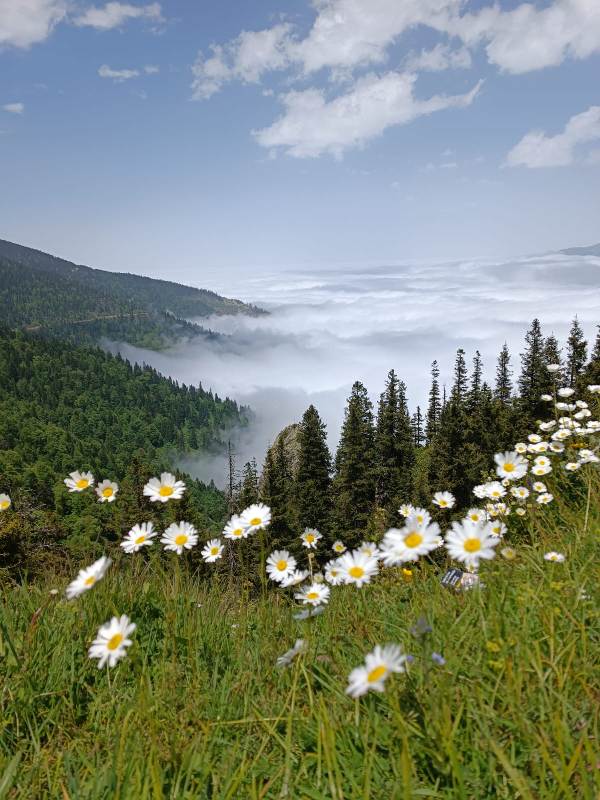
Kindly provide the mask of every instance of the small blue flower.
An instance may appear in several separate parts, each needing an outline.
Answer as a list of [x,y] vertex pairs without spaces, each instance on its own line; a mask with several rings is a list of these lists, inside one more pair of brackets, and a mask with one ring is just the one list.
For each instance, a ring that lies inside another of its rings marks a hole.
[[446,661],[442,655],[436,652],[431,653],[431,657],[434,662],[435,663],[440,666],[444,666],[446,662]]

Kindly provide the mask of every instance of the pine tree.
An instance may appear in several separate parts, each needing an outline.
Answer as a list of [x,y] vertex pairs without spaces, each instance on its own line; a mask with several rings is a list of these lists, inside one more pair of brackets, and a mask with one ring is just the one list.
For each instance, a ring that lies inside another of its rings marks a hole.
[[372,404],[362,383],[356,382],[353,386],[347,405],[339,444],[335,460],[336,473],[333,483],[334,505],[334,522],[337,527],[337,531],[345,537],[346,544],[350,547],[359,544],[374,508],[376,481],[373,415]]
[[327,444],[326,427],[315,408],[312,404],[304,414],[298,432],[299,455],[294,496],[295,514],[300,528],[315,527],[322,533],[327,533],[331,507],[331,455]]
[[599,324],[596,338],[589,362],[581,376],[579,382],[581,391],[588,385],[600,385],[600,326]]
[[414,446],[420,448],[425,444],[424,421],[420,406],[417,406],[417,408],[411,419],[411,427]]
[[257,502],[259,495],[258,468],[254,457],[250,461],[245,463],[242,472],[242,479],[237,504],[240,511]]
[[261,492],[261,498],[271,509],[271,523],[268,529],[268,546],[272,548],[289,546],[294,539],[293,524],[293,515],[291,507],[291,498],[293,487],[290,463],[283,436],[279,435],[276,440],[274,445],[268,449],[263,470]]
[[451,395],[452,399],[462,403],[466,398],[468,377],[465,359],[465,353],[463,349],[459,348],[456,355],[454,370],[454,382]]
[[548,386],[548,371],[546,370],[545,345],[538,319],[534,319],[525,337],[526,346],[524,351],[521,355],[521,371],[518,382],[521,405],[532,421],[543,415],[545,409],[540,398],[543,393],[547,392]]
[[467,404],[469,412],[470,413],[474,410],[479,400],[482,384],[483,365],[480,352],[477,350],[473,359],[473,368],[470,386],[467,398]]
[[570,388],[574,386],[578,377],[582,372],[585,366],[587,358],[587,341],[585,340],[583,331],[576,316],[573,321],[567,342],[566,380]]
[[511,402],[513,389],[512,380],[512,370],[510,364],[510,356],[507,343],[505,342],[499,355],[497,364],[496,375],[496,382],[494,394],[495,398],[503,404],[507,404]]
[[431,366],[431,374],[432,380],[429,395],[429,401],[425,429],[425,434],[427,443],[431,443],[438,430],[441,411],[442,409],[440,397],[439,380],[439,370],[437,361],[435,359]]

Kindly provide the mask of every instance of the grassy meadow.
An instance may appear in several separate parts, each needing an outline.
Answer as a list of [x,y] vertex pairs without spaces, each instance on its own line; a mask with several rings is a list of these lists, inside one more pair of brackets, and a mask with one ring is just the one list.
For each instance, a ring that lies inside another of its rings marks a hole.
[[[378,798],[405,800],[412,798],[557,800],[562,797],[595,800],[600,796],[600,667],[597,550],[600,513],[598,474],[590,469],[588,481],[563,475],[552,486],[557,501],[528,517],[505,541],[517,550],[514,561],[498,555],[479,570],[485,586],[458,594],[442,586],[439,579],[449,562],[422,559],[406,577],[399,568],[386,569],[370,586],[335,586],[323,615],[296,621],[292,590],[235,588],[221,569],[209,580],[197,581],[175,554],[109,554],[116,560],[103,581],[74,602],[63,599],[67,579],[50,576],[34,585],[4,585],[1,612],[0,798],[60,798],[64,800],[115,800],[155,798],[293,798],[299,800]],[[344,693],[349,673],[375,645],[396,642],[414,657],[407,673],[390,676],[383,694],[372,693],[354,700]],[[99,625],[122,612],[138,623],[128,655],[115,668],[99,670],[86,652]],[[308,649],[284,669],[275,662],[299,637],[308,641]],[[549,563],[542,558],[548,549],[565,553],[564,563]]]

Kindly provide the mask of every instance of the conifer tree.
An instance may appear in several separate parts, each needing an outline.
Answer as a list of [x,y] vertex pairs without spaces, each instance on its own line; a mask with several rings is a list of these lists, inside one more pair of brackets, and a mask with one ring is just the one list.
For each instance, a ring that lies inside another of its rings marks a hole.
[[335,475],[333,483],[334,505],[333,513],[336,533],[345,537],[346,544],[351,547],[360,543],[374,507],[376,482],[373,414],[372,405],[364,385],[360,382],[355,382],[346,407],[345,416],[335,462]]
[[425,429],[425,434],[427,443],[431,443],[438,430],[441,411],[442,410],[439,385],[439,370],[437,361],[435,359],[431,366],[431,374],[432,380],[429,395],[429,401]]
[[245,463],[242,472],[242,478],[238,501],[238,506],[240,511],[257,502],[259,497],[258,474],[257,462],[253,457],[250,461]]
[[425,442],[424,421],[420,406],[417,406],[416,410],[411,419],[411,427],[414,446],[418,448],[423,446]]
[[280,435],[276,440],[274,445],[268,449],[263,470],[261,493],[261,498],[271,509],[271,523],[268,529],[268,544],[270,548],[290,545],[294,538],[293,525],[293,516],[291,506],[291,497],[293,486],[289,459],[285,446],[284,438]]
[[587,358],[587,342],[584,337],[583,331],[576,315],[572,323],[567,343],[566,381],[568,385],[572,387],[574,386],[578,377],[584,369]]
[[505,342],[499,355],[497,364],[496,375],[496,382],[494,394],[495,398],[503,404],[507,404],[511,402],[513,388],[512,381],[512,370],[510,364],[510,356],[507,343]]
[[452,399],[457,401],[460,403],[465,401],[467,392],[467,386],[468,376],[465,359],[465,351],[460,347],[457,351],[454,368],[454,382],[451,395]]
[[540,399],[541,395],[548,390],[549,373],[546,369],[545,345],[538,319],[534,319],[525,337],[526,346],[524,351],[521,355],[521,371],[518,382],[521,405],[524,411],[533,420],[543,415],[545,407]]
[[299,528],[314,527],[324,534],[328,531],[331,505],[331,456],[327,443],[326,428],[315,407],[311,404],[304,414],[298,430],[299,455],[294,496],[295,510]]
[[600,325],[598,325],[597,335],[592,352],[590,357],[590,361],[581,375],[579,382],[581,389],[583,389],[588,385],[600,385]]
[[483,365],[480,352],[477,350],[473,359],[473,368],[470,386],[467,398],[467,404],[469,412],[473,412],[479,400],[482,384]]

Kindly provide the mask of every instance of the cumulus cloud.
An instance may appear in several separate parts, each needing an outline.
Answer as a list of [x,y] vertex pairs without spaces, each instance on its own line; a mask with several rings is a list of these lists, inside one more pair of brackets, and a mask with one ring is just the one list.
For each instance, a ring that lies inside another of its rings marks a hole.
[[406,61],[405,68],[410,71],[430,71],[434,72],[449,69],[465,69],[470,67],[472,63],[470,51],[465,47],[454,49],[446,44],[438,43],[435,47],[429,50],[423,50],[418,54],[410,54]]
[[67,5],[66,0],[0,0],[0,48],[4,45],[9,45],[21,48],[27,48],[46,39],[58,23],[65,18],[67,11]]
[[283,148],[287,154],[296,157],[316,157],[326,152],[340,157],[345,150],[361,146],[371,139],[378,136],[391,126],[407,124],[418,117],[452,107],[458,108],[470,105],[480,89],[481,81],[467,94],[450,96],[435,95],[425,100],[416,99],[413,92],[416,75],[408,73],[388,72],[381,76],[371,73],[358,79],[350,91],[330,101],[326,99],[324,91],[317,89],[289,92],[282,97],[286,112],[269,127],[253,132],[260,145],[267,148]]
[[21,115],[24,111],[25,107],[22,102],[13,102],[2,105],[2,109],[6,112]]
[[116,82],[123,82],[140,76],[140,72],[136,69],[113,69],[105,64],[98,68],[98,75],[102,78],[111,79]]
[[[256,417],[249,431],[232,433],[240,464],[255,455],[261,463],[268,445],[285,425],[298,420],[310,403],[314,403],[327,423],[330,445],[337,444],[347,396],[354,380],[363,380],[375,402],[391,367],[407,382],[410,409],[426,406],[431,360],[439,360],[442,382],[450,389],[456,348],[463,346],[470,357],[477,348],[483,355],[487,379],[493,382],[496,358],[504,340],[508,343],[517,373],[524,334],[534,316],[541,316],[545,334],[555,333],[564,342],[572,315],[577,313],[588,337],[593,337],[600,308],[599,293],[590,290],[598,286],[600,258],[550,255],[507,261],[468,261],[436,264],[408,263],[368,268],[363,267],[292,271],[248,275],[241,283],[225,282],[214,289],[266,306],[271,312],[267,317],[214,317],[207,324],[225,335],[215,341],[187,342],[169,351],[157,353],[119,344],[120,351],[130,359],[148,363],[181,382],[201,384],[251,407]],[[213,478],[222,486],[226,475],[226,460],[222,454],[185,465],[206,480]]]
[[[567,123],[563,132],[554,136],[549,136],[542,131],[531,131],[522,138],[508,154],[506,164],[511,167],[520,166],[534,168],[568,166],[576,161],[576,150],[580,145],[600,139],[600,106],[592,106],[585,111],[572,117]],[[590,162],[589,158],[587,163],[594,163],[593,153]]]
[[158,23],[163,21],[160,4],[156,2],[148,5],[139,6],[117,2],[110,2],[102,7],[92,7],[72,19],[74,24],[81,27],[87,26],[100,30],[109,30],[119,27],[131,19],[145,19]]

